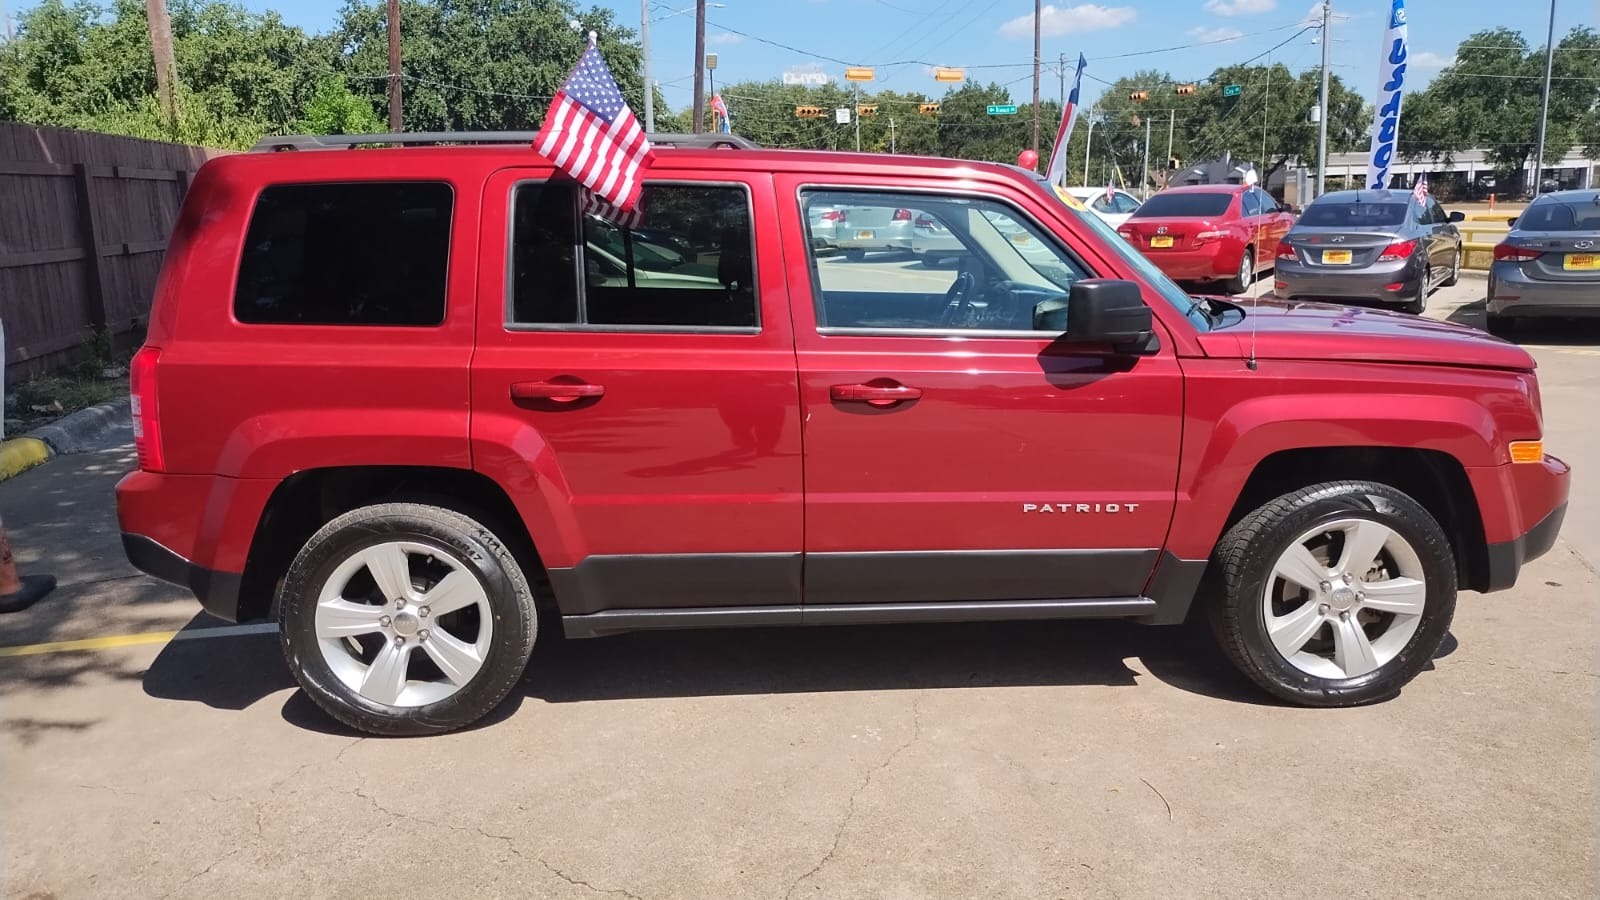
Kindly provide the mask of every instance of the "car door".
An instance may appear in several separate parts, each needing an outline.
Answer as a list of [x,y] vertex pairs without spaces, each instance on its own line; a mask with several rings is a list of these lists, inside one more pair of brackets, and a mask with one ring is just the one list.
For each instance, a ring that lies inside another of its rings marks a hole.
[[1434,198],[1429,196],[1430,217],[1434,251],[1431,256],[1433,266],[1437,271],[1448,272],[1454,264],[1454,258],[1457,251],[1457,230],[1440,203]]
[[[814,184],[799,175],[778,177],[794,317],[806,451],[805,606],[807,621],[873,605],[888,619],[900,615],[892,605],[1011,601],[1064,602],[1138,597],[1151,572],[1172,514],[1180,437],[1182,378],[1170,341],[1150,356],[1124,356],[1109,348],[1067,344],[1031,325],[1034,304],[1063,297],[1072,281],[1092,274],[1068,236],[1051,235],[1027,210],[1027,195],[991,185],[965,193],[938,181],[913,194]],[[895,208],[914,199],[923,214],[937,217],[962,246],[953,264],[936,267],[896,259],[855,264],[810,252],[803,228],[810,204],[837,203]]]
[[[784,607],[798,617],[803,508],[797,375],[769,176],[710,176],[657,164],[644,184],[638,222],[624,224],[600,211],[574,183],[537,169],[501,171],[489,180],[483,222],[478,344],[472,372],[473,465],[506,486],[533,533],[564,614],[736,606]],[[688,252],[656,250],[668,243],[688,247]]]

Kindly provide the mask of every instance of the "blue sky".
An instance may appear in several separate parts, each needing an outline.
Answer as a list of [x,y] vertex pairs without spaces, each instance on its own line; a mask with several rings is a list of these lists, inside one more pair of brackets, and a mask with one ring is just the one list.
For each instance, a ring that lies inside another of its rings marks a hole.
[[[720,0],[724,8],[708,10],[708,51],[719,54],[718,82],[779,77],[787,69],[820,71],[841,77],[844,62],[877,66],[878,86],[943,93],[923,64],[970,66],[969,79],[1009,82],[1018,101],[1031,93],[1032,1],[1023,0]],[[1167,70],[1181,78],[1199,78],[1221,65],[1250,59],[1286,40],[1321,7],[1318,0],[1059,0],[1045,5],[1043,56],[1053,62],[1060,54],[1089,56],[1084,99],[1090,102],[1101,90],[1087,75],[1110,81],[1147,66]],[[1504,25],[1520,29],[1531,45],[1543,45],[1547,6],[1536,0],[1408,0],[1413,81],[1417,90],[1452,58],[1459,42],[1474,31]],[[1366,97],[1376,93],[1379,48],[1389,0],[1334,0],[1333,70]],[[654,73],[672,107],[690,103],[693,56],[693,0],[652,0]],[[244,0],[253,9],[276,9],[289,21],[317,31],[329,27],[339,6],[331,0]],[[1297,71],[1320,63],[1320,49],[1306,32],[1271,54]],[[1557,38],[1577,24],[1595,24],[1596,0],[1559,0]],[[638,0],[598,4],[616,9],[619,20],[636,29],[641,16]],[[1215,42],[1176,51],[1112,58],[1121,55],[1197,43]],[[1044,96],[1055,97],[1058,82],[1052,73],[1044,78]]]

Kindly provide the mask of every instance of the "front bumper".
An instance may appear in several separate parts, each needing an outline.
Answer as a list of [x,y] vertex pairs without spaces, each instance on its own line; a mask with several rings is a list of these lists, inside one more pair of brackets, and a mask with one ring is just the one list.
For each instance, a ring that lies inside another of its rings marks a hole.
[[1549,551],[1558,536],[1569,500],[1571,468],[1560,459],[1547,455],[1540,463],[1512,463],[1491,467],[1467,467],[1468,480],[1479,503],[1487,541],[1487,569],[1473,579],[1472,588],[1486,593],[1509,589],[1516,584],[1522,566]]
[[1522,536],[1507,542],[1493,543],[1488,546],[1489,591],[1505,590],[1514,586],[1521,568],[1526,563],[1536,559],[1548,552],[1554,545],[1564,520],[1567,504],[1563,503]]

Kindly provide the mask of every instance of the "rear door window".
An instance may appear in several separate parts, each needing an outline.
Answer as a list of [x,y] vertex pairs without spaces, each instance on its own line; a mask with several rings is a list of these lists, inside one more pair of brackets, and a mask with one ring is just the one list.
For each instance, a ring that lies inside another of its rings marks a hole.
[[1214,217],[1226,214],[1232,202],[1232,194],[1219,193],[1167,193],[1154,195],[1144,202],[1135,214],[1135,218],[1198,217]]
[[243,246],[233,305],[236,320],[249,324],[369,326],[438,326],[444,321],[453,196],[450,185],[436,182],[365,182],[276,185],[265,188],[257,199]]

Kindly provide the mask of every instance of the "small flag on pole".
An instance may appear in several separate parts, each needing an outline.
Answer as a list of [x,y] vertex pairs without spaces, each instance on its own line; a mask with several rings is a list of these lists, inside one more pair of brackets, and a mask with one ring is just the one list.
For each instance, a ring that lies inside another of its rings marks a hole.
[[645,214],[643,204],[637,204],[631,209],[625,212],[593,192],[586,189],[582,193],[580,201],[582,214],[596,216],[627,229],[635,229],[643,224]]
[[1081,83],[1086,62],[1085,56],[1081,52],[1071,93],[1066,99],[1062,114],[1062,120],[1051,152],[1046,170],[1046,181],[1064,187],[1067,180],[1067,171],[1068,145],[1075,121],[1075,117],[1080,95]]
[[728,108],[720,94],[714,94],[711,100],[711,104],[714,117],[716,131],[722,133],[731,133],[731,119]]
[[1115,193],[1112,181],[1108,177],[1108,182],[1104,194],[1104,200],[1107,205],[1112,205],[1115,201]]
[[1418,203],[1425,203],[1429,195],[1429,191],[1426,172],[1420,176],[1412,192]]
[[596,47],[596,33],[590,32],[589,45],[551,102],[542,127],[532,146],[559,168],[622,213],[631,211],[637,202],[642,187],[639,176],[652,160],[652,147]]

